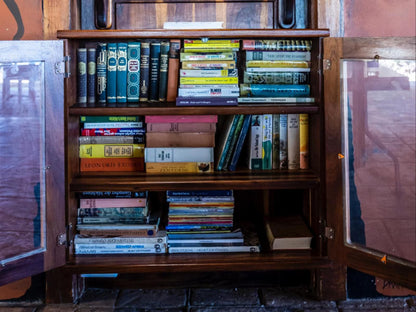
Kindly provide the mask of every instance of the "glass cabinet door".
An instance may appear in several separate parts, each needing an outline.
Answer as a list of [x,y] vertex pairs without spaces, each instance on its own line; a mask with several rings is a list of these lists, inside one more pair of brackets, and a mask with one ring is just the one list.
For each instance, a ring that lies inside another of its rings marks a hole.
[[[59,73],[60,63],[63,59],[63,43],[55,41],[35,42],[16,41],[12,42],[2,41],[0,45],[0,218],[0,284],[52,268],[56,262],[62,263],[62,256],[54,252],[57,234],[65,232],[65,215],[52,209],[65,211],[64,174],[63,99],[63,75]],[[48,253],[54,256],[48,257]]]

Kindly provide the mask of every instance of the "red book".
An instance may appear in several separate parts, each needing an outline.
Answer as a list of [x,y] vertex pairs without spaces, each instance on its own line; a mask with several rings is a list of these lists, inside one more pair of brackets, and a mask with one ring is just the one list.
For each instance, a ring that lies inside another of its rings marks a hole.
[[146,115],[145,118],[145,122],[148,123],[161,123],[165,122],[169,123],[174,122],[193,123],[198,122],[216,123],[218,120],[218,115]]
[[146,207],[147,198],[80,198],[80,208],[108,208],[113,207],[117,208],[122,207]]
[[198,122],[191,122],[187,123],[177,122],[166,122],[164,123],[147,123],[146,128],[146,132],[172,132],[170,133],[179,132],[216,132],[216,123]]
[[96,171],[105,172],[123,171],[126,172],[139,171],[144,172],[144,157],[137,157],[135,158],[80,158],[80,171],[83,172],[98,172]]
[[208,133],[210,132],[203,133],[195,132],[179,132],[175,133],[163,132],[154,132],[150,133],[146,133],[146,147],[215,147],[215,132]]
[[179,60],[181,45],[181,39],[170,39],[170,49],[168,55],[168,72],[167,93],[166,100],[173,103],[176,99],[178,91],[178,82],[179,76],[180,58]]

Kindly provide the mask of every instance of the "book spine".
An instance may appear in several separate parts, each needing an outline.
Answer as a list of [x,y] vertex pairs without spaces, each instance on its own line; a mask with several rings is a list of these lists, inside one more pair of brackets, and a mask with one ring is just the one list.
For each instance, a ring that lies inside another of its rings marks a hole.
[[87,53],[87,99],[88,103],[95,103],[96,99],[96,61],[97,63],[96,54],[96,48],[88,48]]
[[143,128],[145,124],[141,121],[137,121],[139,122],[84,122],[83,124],[83,128],[85,129],[106,128]]
[[146,132],[171,132],[173,133],[178,132],[210,132],[215,133],[216,129],[216,123],[190,123],[170,122],[165,123],[146,123]]
[[167,244],[167,237],[129,237],[83,237],[79,235],[76,235],[74,241],[75,244]]
[[249,169],[262,169],[262,115],[253,115],[251,121],[250,131],[249,158]]
[[233,243],[235,244],[240,243],[240,244],[244,243],[244,239],[242,238],[224,238],[212,239],[206,238],[203,238],[199,239],[169,239],[169,246],[171,246],[175,244],[222,244]]
[[246,61],[255,60],[263,60],[267,61],[278,60],[303,61],[311,61],[311,52],[307,51],[263,51],[245,51],[245,57]]
[[290,85],[268,84],[240,84],[240,96],[245,97],[291,97],[291,96],[295,97],[310,96],[310,85]]
[[230,142],[230,145],[228,149],[227,153],[225,157],[223,166],[223,170],[228,170],[228,167],[235,149],[236,144],[241,132],[242,127],[244,122],[244,115],[239,115],[238,121]]
[[135,136],[80,136],[78,140],[80,145],[81,144],[113,144],[117,143],[126,144],[137,144],[144,143],[145,141],[145,136],[143,135],[137,135]]
[[144,120],[142,116],[80,116],[80,121],[81,123],[90,122],[97,122],[95,123],[102,122],[143,122],[143,120]]
[[81,198],[138,198],[136,197],[142,198],[146,198],[148,194],[147,193],[146,191],[135,192],[129,191],[84,191],[77,194]]
[[204,61],[215,60],[213,61],[222,60],[234,60],[236,56],[235,57],[235,53],[231,52],[181,52],[180,55],[180,61]]
[[168,253],[206,253],[227,252],[244,252],[255,253],[260,252],[260,250],[259,246],[219,246],[217,247],[169,247],[168,249]]
[[294,68],[286,67],[246,67],[245,70],[247,72],[257,72],[255,73],[262,72],[310,72],[311,69],[309,67],[307,68],[300,68],[292,67]]
[[192,173],[210,173],[214,172],[213,167],[214,166],[213,162],[146,162],[146,173],[161,173],[165,174]]
[[272,119],[272,169],[279,169],[280,167],[279,156],[280,158],[280,151],[279,146],[280,148],[280,115],[278,114],[273,114]]
[[159,101],[166,101],[167,91],[168,72],[168,68],[169,58],[168,56],[170,47],[170,43],[167,41],[163,41],[162,43],[161,41],[160,58],[160,62],[159,83]]
[[245,115],[244,120],[241,131],[236,144],[235,150],[233,154],[232,158],[228,167],[228,170],[233,171],[236,169],[237,163],[239,159],[244,143],[246,137],[251,123],[251,115]]
[[178,86],[178,76],[180,64],[179,58],[180,54],[181,44],[181,40],[177,39],[170,39],[170,47],[168,57],[168,76],[167,91],[166,100],[170,102],[174,102],[177,96]]
[[240,103],[313,103],[315,102],[315,98],[311,97],[240,97],[237,99],[239,104]]
[[246,67],[252,67],[259,68],[257,67],[277,68],[310,68],[310,62],[302,61],[296,61],[274,60],[268,61],[266,60],[253,60],[249,61],[246,61]]
[[224,60],[222,61],[183,61],[181,64],[181,68],[184,69],[232,69],[236,69],[236,62],[233,60]]
[[122,207],[124,208],[116,207],[107,207],[103,208],[78,208],[78,212],[77,217],[103,217],[114,218],[129,217],[133,218],[134,217],[138,217],[138,218],[147,216],[148,211],[147,207]]
[[230,190],[195,190],[191,191],[185,190],[177,190],[179,191],[173,190],[167,190],[166,193],[167,196],[232,196],[234,191]]
[[217,69],[209,69],[205,70],[191,69],[185,70],[187,69],[181,69],[179,73],[181,77],[237,77],[239,72],[235,69],[223,69],[225,70]]
[[208,97],[210,96],[206,97],[177,97],[176,100],[176,105],[179,106],[234,106],[238,105],[237,97],[224,97],[216,96]]
[[243,83],[248,84],[295,84],[293,85],[300,84],[308,84],[309,82],[310,73],[304,72],[250,72],[244,71]]
[[221,148],[217,161],[216,168],[217,171],[221,171],[223,168],[226,156],[231,144],[232,137],[238,122],[238,115],[233,115],[232,118],[232,122],[229,128],[229,131],[224,133],[220,133],[220,135],[225,136],[227,136],[222,138],[223,144]]
[[99,171],[104,172],[114,172],[118,171],[123,172],[135,172],[133,171],[144,172],[144,157],[136,157],[134,158],[80,158],[80,172],[95,172]]
[[79,146],[79,158],[104,158],[108,157],[113,158],[125,158],[144,157],[144,144],[87,144],[83,144]]
[[79,208],[110,208],[131,207],[146,207],[147,202],[147,198],[81,198],[79,204],[80,204]]
[[[191,202],[234,202],[234,197],[232,196],[167,196],[167,202],[183,203],[186,202],[186,203]],[[172,214],[172,210],[168,213]],[[219,210],[215,210],[216,213]]]
[[96,78],[97,82],[96,91],[97,91],[98,103],[106,103],[107,99],[107,43],[98,43],[97,46],[97,69],[96,67],[97,74]]
[[300,114],[299,117],[299,126],[300,140],[299,144],[300,154],[300,169],[309,169],[309,115],[307,114]]
[[279,123],[280,124],[279,137],[280,144],[279,145],[279,159],[280,163],[279,168],[282,169],[288,169],[288,145],[287,147],[288,141],[288,130],[287,126],[288,118],[288,114],[280,114]]
[[150,42],[147,42],[143,41],[142,43],[141,41],[140,60],[140,84],[139,97],[139,101],[148,101],[149,97],[149,93],[150,73]]
[[146,147],[215,147],[215,133],[213,132],[199,133],[201,132],[151,132],[146,134]]
[[140,52],[141,42],[128,42],[127,59],[127,102],[139,102],[140,77]]
[[107,102],[110,103],[116,103],[117,97],[117,43],[108,43],[107,46]]
[[288,140],[287,138],[288,146],[288,169],[299,169],[300,165],[299,140],[300,140],[299,133],[299,114],[288,114],[288,121],[287,125],[288,131]]
[[179,79],[179,83],[182,84],[197,84],[201,85],[212,84],[238,84],[238,77],[180,77]]
[[[151,148],[145,148],[145,163],[152,162],[204,162],[209,163],[214,161],[213,151],[212,147],[155,147]],[[147,169],[147,163],[146,166]]]
[[85,48],[78,48],[77,51],[77,102],[80,103],[87,103],[87,49]]
[[93,129],[81,129],[81,135],[84,136],[116,136],[135,135],[139,135],[144,133],[144,129],[142,128],[97,128]]
[[146,123],[150,123],[155,122],[153,123],[172,122],[183,122],[187,123],[192,122],[202,122],[215,123],[219,120],[217,115],[146,115],[145,117],[145,121]]
[[202,87],[198,88],[179,88],[178,91],[178,96],[181,97],[211,97],[215,96],[220,97],[238,97],[240,93],[240,89],[238,88],[225,88],[220,87],[216,88],[205,87]]
[[199,49],[203,48],[208,49],[223,49],[227,50],[232,49],[238,49],[240,46],[240,40],[238,39],[210,39],[206,41],[204,39],[204,41],[200,39],[184,39],[184,49],[188,49],[192,50],[192,48],[195,48]]
[[166,248],[165,244],[75,244],[75,254],[126,254],[161,253],[166,253]]
[[272,169],[272,125],[273,119],[272,114],[266,114],[262,115],[262,169]]
[[160,63],[160,59],[161,43],[159,42],[152,42],[150,45],[150,73],[149,96],[149,100],[152,101],[158,101],[159,97],[159,85]]
[[127,43],[117,43],[117,65],[116,80],[117,80],[116,87],[117,85],[116,94],[116,98],[117,102],[121,103],[125,103],[127,100]]
[[157,234],[156,230],[150,229],[135,229],[131,230],[111,229],[100,230],[98,229],[78,229],[80,234],[83,235],[90,235],[94,236],[101,235],[99,236],[106,235],[110,236],[127,237],[153,237]]
[[148,218],[143,216],[137,217],[129,217],[131,216],[123,217],[108,217],[94,216],[92,217],[78,217],[77,220],[77,224],[130,224],[141,224],[146,223],[147,219]]
[[272,40],[274,39],[258,40],[252,40],[246,39],[248,40],[242,40],[242,50],[265,50],[288,51],[311,51],[312,47],[312,40],[292,39],[280,39]]

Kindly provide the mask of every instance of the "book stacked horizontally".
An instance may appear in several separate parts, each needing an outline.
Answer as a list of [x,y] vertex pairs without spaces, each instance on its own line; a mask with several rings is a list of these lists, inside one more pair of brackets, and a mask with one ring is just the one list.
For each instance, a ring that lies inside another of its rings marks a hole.
[[176,106],[201,106],[224,105],[237,105],[237,98],[239,94],[237,62],[237,52],[240,46],[240,40],[228,39],[203,40],[197,39],[184,39],[183,48],[180,53],[181,68],[179,72],[179,82],[178,95],[176,102]]
[[152,211],[146,192],[113,191],[115,192],[84,192],[80,193],[78,213],[77,216],[77,227],[78,233],[75,237],[74,241],[75,247],[75,254],[119,254],[142,253],[166,253],[166,233],[163,231],[159,231],[159,226],[160,212],[156,209]]
[[144,120],[143,116],[80,116],[80,123],[81,127],[80,131],[79,144],[80,172],[103,171],[144,171],[144,143],[145,135]]
[[173,253],[216,252],[259,252],[259,247],[258,242],[253,244],[252,239],[248,242],[242,231],[234,229],[234,199],[232,190],[199,190],[195,191],[167,191],[167,200],[169,205],[168,222],[166,227],[168,238],[168,252]]
[[166,174],[175,173],[200,173],[213,172],[215,138],[216,124],[218,119],[217,115],[147,115],[145,118],[147,131],[146,136],[145,161],[146,172]]
[[314,98],[310,96],[310,80],[311,40],[292,40],[281,39],[279,40],[242,40],[243,59],[245,58],[244,76],[243,81],[240,85],[240,92],[239,103],[310,103],[314,102]]

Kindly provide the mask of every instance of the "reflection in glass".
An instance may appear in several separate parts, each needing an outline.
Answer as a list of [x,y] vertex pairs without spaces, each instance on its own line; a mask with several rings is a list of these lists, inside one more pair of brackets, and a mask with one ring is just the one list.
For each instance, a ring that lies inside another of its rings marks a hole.
[[44,226],[43,222],[45,214],[44,174],[44,87],[43,82],[44,66],[42,62],[22,62],[18,63],[0,63],[0,200],[0,226],[1,230],[0,243],[0,261],[3,265],[8,258],[19,257],[32,252],[38,252],[45,247]]
[[354,243],[411,261],[416,261],[416,144],[415,140],[416,126],[415,109],[416,111],[415,82],[416,74],[415,61],[401,60],[342,60],[342,70],[343,150],[345,156],[344,167],[345,212],[347,221],[346,236],[349,243]]

